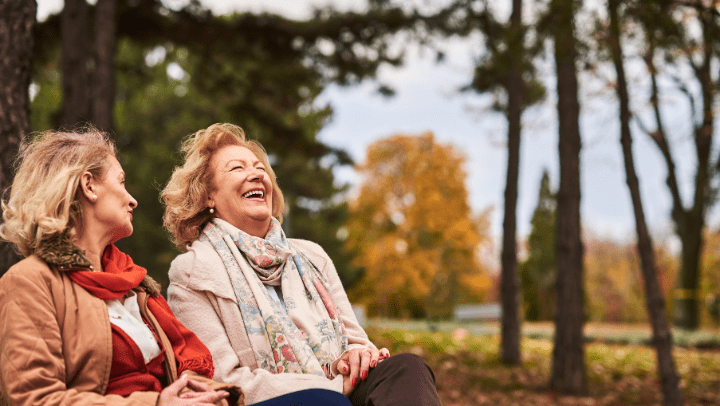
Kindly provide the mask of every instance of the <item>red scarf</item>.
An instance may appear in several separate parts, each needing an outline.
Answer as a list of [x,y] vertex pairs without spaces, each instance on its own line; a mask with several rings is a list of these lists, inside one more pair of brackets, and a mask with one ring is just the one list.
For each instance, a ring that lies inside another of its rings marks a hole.
[[[105,272],[81,271],[68,272],[69,278],[97,297],[103,300],[117,299],[125,295],[130,290],[138,286],[147,274],[146,269],[134,264],[130,256],[125,254],[112,244],[105,249],[101,262]],[[178,364],[178,374],[187,369],[192,370],[211,379],[214,373],[211,354],[205,345],[199,340],[195,334],[183,326],[173,314],[163,296],[149,296],[147,304],[148,309],[155,317],[171,343],[174,354]]]
[[68,275],[73,281],[81,286],[97,297],[103,300],[107,300],[118,299],[124,296],[130,290],[138,286],[146,276],[147,272],[145,268],[135,265],[130,256],[123,253],[111,243],[105,250],[101,260],[104,272],[82,271],[77,271],[69,272]]

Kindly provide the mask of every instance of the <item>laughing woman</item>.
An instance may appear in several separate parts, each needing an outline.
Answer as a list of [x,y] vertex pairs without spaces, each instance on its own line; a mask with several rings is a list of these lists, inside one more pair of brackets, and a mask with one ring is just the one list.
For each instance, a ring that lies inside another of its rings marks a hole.
[[175,258],[170,270],[169,304],[180,320],[197,334],[213,354],[217,379],[241,386],[249,404],[307,389],[325,389],[346,395],[354,405],[439,405],[432,372],[422,359],[411,354],[401,354],[390,357],[387,349],[376,349],[357,322],[332,261],[320,246],[309,241],[286,238],[280,225],[284,201],[266,152],[258,142],[246,139],[242,128],[229,124],[217,124],[190,136],[184,143],[185,165],[176,169],[162,195],[166,204],[165,223],[179,249],[186,252]]
[[198,338],[175,318],[159,291],[159,285],[146,275],[146,270],[134,264],[131,258],[117,249],[113,243],[133,233],[132,217],[138,202],[125,190],[125,175],[117,159],[114,145],[105,134],[92,129],[84,133],[65,133],[47,132],[38,136],[21,152],[18,169],[7,201],[2,202],[3,222],[0,226],[0,237],[14,244],[26,258],[11,267],[0,282],[0,404],[21,405],[227,405],[229,393],[224,390],[214,391],[208,384],[233,392],[232,404],[242,404],[242,394],[232,386],[219,386],[209,379],[214,374],[211,354]]

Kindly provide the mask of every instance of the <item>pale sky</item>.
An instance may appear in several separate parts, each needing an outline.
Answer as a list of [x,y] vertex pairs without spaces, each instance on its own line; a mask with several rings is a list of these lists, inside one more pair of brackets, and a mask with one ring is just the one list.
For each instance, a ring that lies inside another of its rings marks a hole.
[[[405,66],[399,68],[383,67],[379,73],[379,82],[392,84],[397,96],[387,99],[376,93],[377,82],[367,82],[351,88],[328,87],[317,100],[317,105],[331,104],[335,112],[333,119],[319,134],[320,139],[328,144],[346,149],[359,163],[363,160],[368,145],[381,138],[396,134],[419,134],[430,131],[441,142],[453,145],[465,154],[471,205],[476,212],[494,206],[492,229],[496,237],[501,236],[507,153],[504,147],[506,123],[502,116],[489,110],[490,97],[459,93],[457,89],[471,81],[474,62],[483,46],[480,37],[446,42],[447,61],[441,65],[434,63],[434,53],[413,46],[408,47]],[[580,77],[582,100],[581,130],[583,142],[581,160],[582,217],[584,230],[593,234],[627,241],[634,238],[634,220],[626,184],[620,144],[616,100],[604,84],[588,75]],[[536,204],[539,184],[543,168],[549,169],[553,186],[558,185],[557,116],[555,105],[553,63],[547,60],[541,67],[549,93],[546,102],[527,111],[523,118],[518,209],[518,231],[521,236],[529,233],[532,214]],[[669,218],[670,200],[665,181],[665,166],[657,149],[640,131],[634,131],[634,149],[647,219],[658,240],[669,238],[674,246]],[[309,18],[313,7],[331,3],[341,10],[361,10],[365,2],[347,0],[200,0],[217,14],[235,11],[270,12],[297,19]],[[679,148],[676,163],[684,194],[690,195],[694,162],[687,104],[680,97],[666,96],[670,102],[665,113],[671,139]],[[63,3],[56,0],[38,0],[38,15],[40,19],[61,9]],[[641,115],[648,113],[644,88],[639,87],[632,104]],[[643,66],[630,64],[627,74],[639,84],[647,81]],[[338,180],[358,184],[359,178],[352,169],[337,172]],[[512,2],[505,0],[491,3],[502,12],[507,12]],[[719,215],[717,208],[711,213],[709,224],[717,227]],[[172,7],[183,3],[173,0],[165,3]]]

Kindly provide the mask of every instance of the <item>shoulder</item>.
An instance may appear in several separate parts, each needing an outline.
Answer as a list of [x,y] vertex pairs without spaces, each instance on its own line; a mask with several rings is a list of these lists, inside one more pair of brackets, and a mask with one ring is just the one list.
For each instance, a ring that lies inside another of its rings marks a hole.
[[319,269],[324,272],[327,265],[333,265],[331,259],[323,248],[318,244],[311,241],[300,239],[289,239],[292,245],[303,254]]
[[314,242],[308,240],[292,238],[288,240],[295,245],[299,250],[305,254],[314,254],[322,256],[329,259],[328,255],[322,247],[318,244]]
[[19,278],[30,280],[35,280],[39,281],[59,277],[57,271],[53,271],[47,263],[35,255],[31,255],[18,262],[8,269],[8,270],[0,279],[0,284],[5,284],[11,280],[15,280]]
[[37,294],[41,292],[51,292],[61,287],[62,283],[62,277],[59,271],[50,268],[47,263],[35,255],[31,255],[12,266],[8,270],[0,279],[0,297],[20,297],[27,293]]
[[188,251],[177,256],[171,263],[169,273],[169,279],[171,284],[183,286],[194,290],[209,291],[221,296],[227,296],[231,297],[232,289],[230,285],[229,278],[222,259],[209,242],[199,241],[196,240],[192,245],[188,247]]
[[203,276],[207,274],[212,274],[217,271],[218,267],[223,265],[222,260],[211,245],[207,242],[200,241],[196,241],[188,247],[188,251],[179,255],[171,262],[169,276],[171,281],[176,280],[190,278],[196,276]]

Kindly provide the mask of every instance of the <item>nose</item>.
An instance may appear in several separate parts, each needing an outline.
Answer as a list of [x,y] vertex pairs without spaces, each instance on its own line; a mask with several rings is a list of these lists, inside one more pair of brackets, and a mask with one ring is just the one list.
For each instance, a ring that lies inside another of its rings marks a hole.
[[248,181],[261,181],[261,183],[264,179],[265,173],[266,172],[257,168],[255,168],[249,173],[248,177]]
[[138,204],[135,198],[131,195],[130,196],[130,200],[129,204],[132,210],[136,208]]

